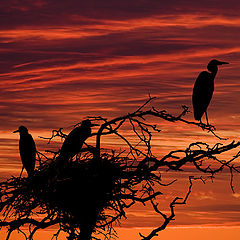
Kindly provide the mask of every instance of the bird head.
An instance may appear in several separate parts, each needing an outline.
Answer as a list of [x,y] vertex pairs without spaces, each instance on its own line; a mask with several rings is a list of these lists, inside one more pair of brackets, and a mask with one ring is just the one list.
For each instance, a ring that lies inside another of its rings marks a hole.
[[94,126],[99,126],[99,124],[94,124],[88,119],[84,120],[83,120],[81,124],[82,127],[86,128],[90,128]]
[[217,70],[217,67],[218,65],[229,64],[228,62],[219,61],[219,60],[214,59],[212,60],[208,63],[207,69],[211,72],[213,72],[216,68]]
[[24,126],[20,126],[18,129],[13,132],[14,133],[19,132],[21,134],[28,133],[28,129]]

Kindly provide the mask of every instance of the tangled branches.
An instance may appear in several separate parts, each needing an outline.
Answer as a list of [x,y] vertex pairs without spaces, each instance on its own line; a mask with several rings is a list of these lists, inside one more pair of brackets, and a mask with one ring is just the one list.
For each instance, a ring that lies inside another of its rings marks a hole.
[[[140,235],[142,240],[150,240],[168,225],[175,217],[175,205],[185,204],[191,192],[193,181],[197,180],[206,181],[201,177],[189,176],[189,187],[184,198],[177,197],[169,204],[170,210],[169,216],[162,212],[158,206],[158,202],[162,195],[161,189],[172,185],[176,180],[163,184],[160,173],[165,170],[176,171],[181,171],[185,165],[190,164],[198,171],[211,177],[225,169],[229,169],[231,180],[231,188],[233,189],[232,177],[234,172],[239,173],[239,168],[234,162],[239,156],[239,152],[228,161],[219,159],[220,154],[239,147],[240,142],[234,142],[224,145],[218,143],[212,146],[202,142],[191,143],[185,150],[174,150],[159,158],[153,155],[151,141],[154,133],[159,133],[160,129],[155,125],[147,122],[146,118],[151,117],[172,122],[182,122],[187,124],[196,125],[216,135],[214,127],[198,123],[186,121],[183,117],[189,111],[186,106],[178,116],[174,116],[164,111],[160,111],[155,108],[145,109],[148,104],[154,98],[150,98],[147,102],[135,111],[126,115],[109,120],[102,117],[89,117],[92,121],[100,123],[100,128],[91,136],[96,138],[96,146],[86,145],[67,165],[61,168],[56,161],[59,152],[52,152],[52,157],[47,156],[43,153],[39,153],[40,164],[31,177],[25,178],[19,178],[13,177],[4,182],[0,183],[0,210],[3,216],[0,222],[0,227],[8,227],[7,240],[9,239],[12,232],[16,230],[22,233],[25,238],[31,240],[38,229],[42,229],[57,225],[58,230],[53,238],[58,239],[60,233],[65,232],[69,240],[81,239],[79,240],[98,239],[102,235],[108,239],[115,236],[114,226],[127,216],[127,209],[138,203],[145,204],[150,203],[155,213],[163,219],[160,226],[154,229],[146,236]],[[102,136],[116,135],[126,145],[122,151],[102,149]],[[134,144],[121,132],[121,128],[129,126],[134,136]],[[48,138],[49,142],[56,136],[67,137],[60,129],[52,131],[52,136]],[[28,226],[29,233],[23,232],[23,226]],[[217,164],[212,167],[212,160]]]

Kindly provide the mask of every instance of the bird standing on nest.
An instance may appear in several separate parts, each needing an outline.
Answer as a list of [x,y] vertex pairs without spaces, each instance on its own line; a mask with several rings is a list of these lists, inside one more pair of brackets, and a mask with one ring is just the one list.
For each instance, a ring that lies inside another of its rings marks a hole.
[[62,163],[64,162],[65,163],[69,161],[71,159],[78,153],[80,152],[83,144],[87,138],[91,136],[91,127],[96,126],[98,126],[98,124],[92,124],[90,120],[89,119],[82,121],[82,122],[80,126],[73,129],[68,135],[65,139],[61,148],[60,153],[57,159],[58,162]]
[[209,72],[205,71],[201,72],[196,80],[193,90],[192,99],[193,106],[194,112],[194,116],[195,120],[200,120],[200,124],[201,122],[202,124],[201,119],[204,113],[206,117],[207,125],[209,125],[207,114],[207,109],[212,97],[214,89],[214,79],[217,73],[218,69],[218,65],[229,64],[226,62],[222,62],[214,59],[210,61],[207,67],[207,68]]
[[24,126],[20,126],[14,133],[19,132],[20,136],[19,145],[19,149],[20,155],[22,162],[23,165],[22,170],[20,176],[21,177],[24,168],[25,168],[28,174],[28,176],[31,176],[33,174],[35,166],[36,158],[36,148],[35,143],[31,135],[31,134],[28,133],[28,129]]

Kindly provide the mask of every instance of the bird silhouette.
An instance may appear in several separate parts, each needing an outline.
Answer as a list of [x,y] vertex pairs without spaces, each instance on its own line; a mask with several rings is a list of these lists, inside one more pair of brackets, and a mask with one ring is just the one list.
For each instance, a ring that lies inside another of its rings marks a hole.
[[21,160],[23,165],[22,170],[20,176],[21,177],[24,168],[25,168],[28,174],[28,176],[31,176],[33,174],[35,166],[36,158],[36,148],[35,143],[31,135],[31,134],[28,133],[28,129],[24,126],[20,126],[14,133],[19,132],[20,136],[19,145],[19,149]]
[[195,82],[194,89],[193,87],[192,101],[194,112],[194,116],[195,120],[199,120],[202,123],[201,119],[204,113],[206,117],[207,125],[209,125],[207,113],[207,109],[212,97],[214,89],[214,79],[217,73],[218,69],[218,65],[228,64],[228,62],[224,62],[220,61],[213,59],[215,60],[211,60],[207,66],[208,71],[202,71],[199,75]]
[[67,136],[64,141],[62,146],[60,150],[60,153],[57,159],[59,163],[60,162],[65,163],[69,161],[71,159],[78,153],[80,152],[83,144],[87,138],[91,136],[91,127],[99,125],[97,124],[92,124],[90,120],[88,119],[83,121],[82,122],[80,126],[73,129]]

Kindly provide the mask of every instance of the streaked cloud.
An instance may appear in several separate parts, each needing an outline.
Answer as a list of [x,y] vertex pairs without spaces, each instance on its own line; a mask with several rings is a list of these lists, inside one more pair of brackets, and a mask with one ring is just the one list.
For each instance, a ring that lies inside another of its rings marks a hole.
[[[236,139],[240,133],[239,112],[239,77],[240,49],[239,44],[240,32],[239,1],[182,1],[170,0],[165,2],[148,0],[138,1],[128,1],[90,0],[86,2],[73,0],[68,1],[44,0],[29,1],[8,0],[0,3],[0,137],[0,173],[2,178],[17,173],[20,168],[17,145],[19,137],[11,133],[21,124],[28,126],[37,143],[38,149],[53,148],[60,145],[60,141],[50,146],[37,136],[47,136],[53,128],[64,127],[64,132],[69,132],[73,125],[88,116],[100,115],[110,118],[133,111],[145,101],[149,94],[159,97],[154,104],[161,109],[165,109],[174,114],[181,112],[181,105],[191,106],[191,95],[194,82],[200,71],[205,70],[208,62],[214,58],[230,62],[229,66],[224,66],[220,69],[215,82],[215,92],[209,110],[210,121],[216,126],[219,134],[230,139]],[[233,194],[221,188],[229,177],[225,176],[213,190],[210,185],[198,187],[189,204],[193,207],[179,208],[176,225],[216,224],[235,225],[240,222],[239,215],[238,193]],[[212,135],[189,126],[172,124],[162,121],[158,123],[163,132],[153,138],[153,146],[159,155],[163,155],[173,148],[184,149],[191,141],[207,141],[214,144],[216,140]],[[142,211],[138,208],[131,212],[126,227],[147,226],[155,226],[158,222],[149,209]],[[178,189],[185,190],[184,176],[181,175],[178,187],[165,196],[168,201],[175,194],[181,194]],[[106,146],[112,147],[112,139],[104,138]],[[193,120],[192,112],[185,118]],[[221,204],[215,202],[223,196]],[[115,144],[121,148],[120,141]]]

